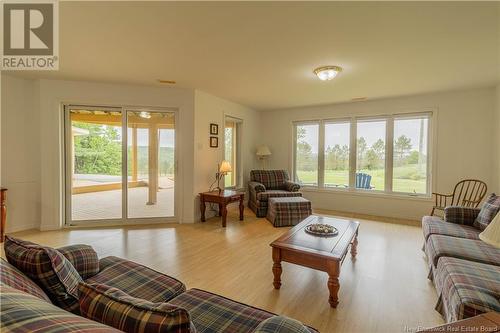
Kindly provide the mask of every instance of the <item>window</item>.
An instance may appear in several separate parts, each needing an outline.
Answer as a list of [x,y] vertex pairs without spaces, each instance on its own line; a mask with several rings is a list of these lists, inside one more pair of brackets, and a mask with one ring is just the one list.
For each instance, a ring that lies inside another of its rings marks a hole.
[[366,190],[385,190],[385,154],[386,120],[363,120],[357,122],[356,155],[356,175],[355,182],[356,188]]
[[347,188],[349,185],[349,171],[350,149],[350,122],[346,121],[337,123],[329,122],[325,123],[325,157],[325,170],[324,183],[325,187],[336,187]]
[[300,183],[306,185],[311,185],[315,186],[318,185],[318,160],[319,124],[310,123],[308,124],[300,124],[295,127],[295,157],[296,155],[295,164],[295,180]]
[[232,168],[232,172],[229,172],[224,178],[224,183],[226,188],[236,188],[240,183],[240,169],[239,154],[240,136],[242,121],[239,119],[227,116],[225,118],[224,141],[224,159],[230,163]]
[[394,119],[393,165],[393,191],[406,193],[423,194],[427,193],[428,153],[428,125],[429,121],[428,116],[421,116],[417,117],[399,117]]
[[295,181],[305,186],[315,187],[391,193],[401,193],[415,195],[430,195],[430,171],[429,136],[432,113],[415,114],[390,115],[373,118],[355,118],[340,120],[325,120],[298,122],[294,124],[294,137],[293,176]]

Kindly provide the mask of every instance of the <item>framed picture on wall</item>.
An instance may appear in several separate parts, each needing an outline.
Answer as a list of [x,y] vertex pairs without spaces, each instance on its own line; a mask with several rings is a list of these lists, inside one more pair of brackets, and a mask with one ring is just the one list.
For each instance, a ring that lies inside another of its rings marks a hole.
[[218,135],[218,124],[211,123],[210,126],[210,135]]
[[210,137],[210,147],[215,148],[219,147],[218,146],[218,137]]

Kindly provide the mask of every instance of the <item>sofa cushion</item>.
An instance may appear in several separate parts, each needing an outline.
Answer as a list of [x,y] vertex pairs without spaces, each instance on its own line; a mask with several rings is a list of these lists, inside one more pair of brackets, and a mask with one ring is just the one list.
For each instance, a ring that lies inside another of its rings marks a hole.
[[99,269],[99,260],[96,252],[91,246],[87,245],[79,244],[71,245],[59,248],[56,249],[61,253],[68,259],[79,274],[83,279],[89,278],[98,273]]
[[119,331],[113,328],[68,312],[54,305],[44,301],[36,297],[5,285],[0,285],[0,305],[2,332],[50,332],[54,333],[63,332],[92,333],[118,333]]
[[285,170],[252,170],[250,173],[250,180],[256,182],[263,184],[267,190],[284,190],[286,185],[285,184],[289,179],[288,172]]
[[184,309],[167,303],[153,303],[145,300],[132,297],[121,290],[100,284],[91,284],[81,283],[79,287],[79,294],[80,312],[82,316],[116,328],[122,331],[132,333],[139,333],[156,332],[160,333],[175,332],[180,333],[187,332],[191,332],[190,327],[191,325],[188,312]]
[[426,242],[425,251],[429,260],[430,274],[432,273],[432,269],[436,267],[439,259],[443,257],[449,257],[467,260],[492,265],[500,266],[500,250],[489,245],[480,240],[475,240],[438,235],[431,235]]
[[482,231],[486,228],[500,210],[500,197],[493,193],[487,199],[484,203],[480,210],[479,214],[474,222],[474,226]]
[[432,235],[436,234],[462,238],[473,239],[478,240],[480,231],[474,227],[465,225],[451,223],[442,221],[439,217],[433,216],[425,216],[422,220],[422,227],[424,235],[424,239],[427,240],[431,234]]
[[447,322],[455,321],[478,315],[482,313],[493,311],[500,311],[500,267],[473,262],[455,258],[444,257],[439,259],[437,266],[434,272],[434,279],[437,291],[439,296],[436,308],[443,316]]
[[302,192],[290,192],[282,190],[268,190],[265,192],[261,192],[257,194],[257,200],[267,202],[269,198],[274,197],[298,197],[302,196]]
[[156,271],[150,268],[128,260],[112,256],[101,259],[102,265],[99,273],[84,281],[89,284],[105,284],[123,291],[133,297],[143,299],[155,303],[168,301],[186,290],[185,285],[181,282],[169,276]]
[[266,319],[274,316],[274,314],[260,309],[231,300],[221,296],[197,289],[190,289],[172,300],[168,303],[187,309],[198,333],[207,333],[236,332],[240,333],[253,332],[260,323]]
[[307,333],[316,332],[316,331],[305,326],[300,322],[290,318],[282,316],[274,316],[265,320],[259,324],[253,333]]
[[4,259],[0,257],[0,282],[3,284],[32,295],[37,297],[47,302],[51,303],[50,299],[42,289],[25,275],[16,268],[10,264]]
[[18,239],[6,235],[4,247],[6,256],[8,261],[40,286],[51,299],[53,303],[66,310],[74,312],[78,312],[78,285],[82,280],[78,273],[72,265],[61,253],[54,249]]

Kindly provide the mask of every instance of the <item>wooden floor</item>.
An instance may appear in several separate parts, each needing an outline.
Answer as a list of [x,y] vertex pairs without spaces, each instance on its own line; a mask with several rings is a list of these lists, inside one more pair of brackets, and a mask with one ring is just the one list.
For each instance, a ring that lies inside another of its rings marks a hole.
[[353,262],[349,256],[341,268],[339,302],[337,309],[330,308],[328,302],[327,277],[325,273],[289,264],[283,263],[282,287],[279,291],[273,289],[271,268],[272,264],[270,242],[287,230],[286,228],[274,228],[264,219],[258,219],[249,211],[245,211],[245,220],[239,223],[236,210],[230,209],[228,216],[228,227],[223,229],[218,218],[213,218],[202,224],[186,225],[173,225],[87,229],[67,229],[59,231],[17,233],[18,237],[56,247],[68,244],[82,243],[91,244],[101,256],[114,255],[131,259],[178,278],[190,288],[194,287],[204,289],[274,312],[298,319],[324,332],[414,332],[417,327],[438,325],[444,323],[434,308],[437,298],[435,290],[431,282],[427,280],[427,266],[422,250],[422,228],[410,225],[361,220],[357,260]]

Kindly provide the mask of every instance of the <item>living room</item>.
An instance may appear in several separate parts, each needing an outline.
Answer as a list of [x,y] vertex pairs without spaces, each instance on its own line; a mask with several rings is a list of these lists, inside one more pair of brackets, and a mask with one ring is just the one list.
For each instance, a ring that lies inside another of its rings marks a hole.
[[[8,68],[4,60],[1,75],[1,183],[5,212],[3,230],[16,250],[2,249],[2,257],[35,282],[41,282],[14,264],[8,253],[21,253],[26,241],[53,248],[86,243],[94,248],[84,250],[98,266],[86,286],[95,286],[100,273],[110,269],[94,257],[111,258],[131,270],[146,266],[183,284],[183,289],[200,288],[242,306],[261,311],[259,320],[238,317],[230,322],[207,317],[216,311],[201,314],[169,296],[162,303],[186,309],[191,325],[179,331],[218,332],[252,332],[269,320],[282,319],[283,332],[297,330],[329,332],[411,332],[475,316],[455,310],[435,310],[444,295],[433,275],[443,271],[439,259],[432,266],[430,248],[421,249],[442,225],[448,226],[453,219],[470,227],[450,232],[470,235],[489,258],[465,258],[498,275],[500,249],[490,244],[499,204],[500,176],[500,5],[495,2],[402,3],[292,2],[47,2],[53,4],[56,68]],[[284,240],[312,220],[323,221],[334,230],[328,238],[304,233],[299,240],[322,247],[338,239],[339,255],[318,265],[310,251],[306,259],[294,258]],[[493,298],[481,312],[498,311],[499,276],[484,288]],[[5,314],[12,309],[2,308],[2,327],[20,332],[22,323]],[[53,308],[67,309],[42,281],[40,290]],[[461,180],[475,181],[457,189],[455,201],[432,193],[450,194]],[[92,320],[129,332],[141,332],[131,327],[119,327],[96,317]],[[135,285],[120,290],[141,300],[133,292]],[[474,221],[479,215],[488,219],[483,224]],[[466,206],[457,212],[446,206]]]

